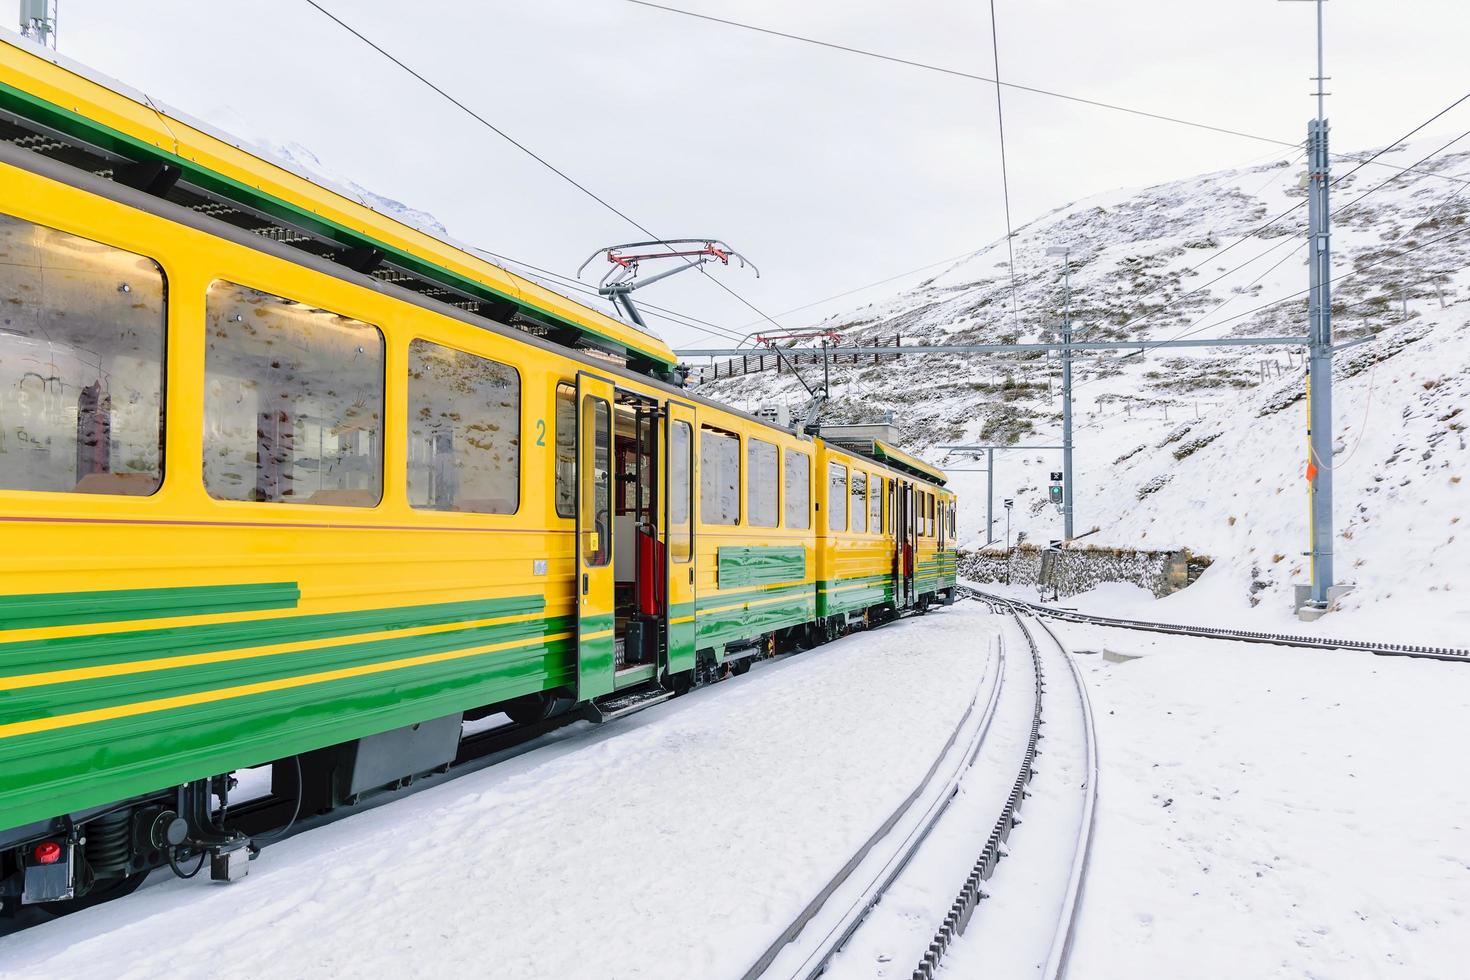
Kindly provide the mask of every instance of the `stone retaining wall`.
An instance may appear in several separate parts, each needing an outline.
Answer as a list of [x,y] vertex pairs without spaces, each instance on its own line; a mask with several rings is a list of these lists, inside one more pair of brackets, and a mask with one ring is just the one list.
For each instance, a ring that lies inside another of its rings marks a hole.
[[974,581],[1010,584],[1040,585],[1044,570],[1048,572],[1048,587],[1054,586],[1059,595],[1066,596],[1086,591],[1104,582],[1128,582],[1162,597],[1190,585],[1209,565],[1212,559],[1187,551],[1144,551],[1110,548],[1074,548],[1057,551],[1051,559],[1043,559],[1046,549],[1023,544],[1007,552],[1000,550],[960,551],[958,558],[959,577]]

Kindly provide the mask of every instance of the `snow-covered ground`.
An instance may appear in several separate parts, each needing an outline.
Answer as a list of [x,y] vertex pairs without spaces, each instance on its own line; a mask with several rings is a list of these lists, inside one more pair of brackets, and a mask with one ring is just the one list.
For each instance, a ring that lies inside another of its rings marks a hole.
[[0,939],[0,977],[288,977],[441,975],[562,978],[739,976],[918,784],[974,697],[991,663],[993,621],[969,604],[792,657],[600,729],[585,727],[551,746],[268,847],[244,881],[227,887],[159,878],[128,898]]
[[[0,977],[322,977],[346,974],[526,977],[736,977],[919,781],[994,666],[992,637],[1014,629],[973,602],[964,604],[834,643],[603,728],[577,727],[545,747],[270,847],[245,881],[228,887],[159,879],[126,899],[0,939]],[[1461,977],[1470,954],[1470,786],[1463,778],[1461,729],[1470,709],[1470,670],[1458,664],[1200,640],[1061,624],[1056,629],[1080,661],[1096,715],[1101,773],[1095,833],[1070,977]],[[933,838],[834,965],[835,975],[904,977],[974,856],[973,831],[992,823],[1018,747],[1013,722],[1029,716],[1029,669],[1015,657],[978,762]],[[1045,811],[1062,800],[1043,781],[1061,768],[1062,715],[1052,712],[1032,800],[946,977],[1024,975],[1017,938],[1045,936],[1056,910],[1034,886],[1066,863]]]
[[[1470,788],[1464,773],[1464,719],[1470,715],[1470,670],[1459,664],[1190,639],[1059,624],[1058,633],[1080,654],[1096,714],[1102,768],[1096,834],[1071,977],[1314,978],[1398,977],[1419,979],[1464,977],[1470,958]],[[1019,862],[1024,845],[1018,835],[1012,848]]]

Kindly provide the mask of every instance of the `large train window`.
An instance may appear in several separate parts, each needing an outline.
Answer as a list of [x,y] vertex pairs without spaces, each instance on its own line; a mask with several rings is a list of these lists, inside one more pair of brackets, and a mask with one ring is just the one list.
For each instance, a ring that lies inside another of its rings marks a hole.
[[689,422],[674,420],[671,427],[669,449],[670,511],[668,539],[673,562],[685,563],[692,559],[692,428]]
[[165,316],[165,281],[160,267],[146,257],[0,214],[0,294],[6,301],[0,313],[0,489],[141,495],[155,493],[162,479],[162,392]]
[[779,454],[776,445],[751,437],[747,442],[747,496],[748,522],[751,526],[764,527],[777,527],[780,513],[778,487],[781,478],[778,469]]
[[565,518],[575,518],[576,493],[576,389],[572,384],[560,383],[556,389],[555,418],[555,505],[557,516]]
[[829,529],[835,531],[847,531],[848,523],[847,466],[833,462],[829,464],[828,520]]
[[372,325],[222,280],[211,285],[206,296],[206,330],[203,476],[207,492],[218,499],[371,507],[381,500],[384,387],[384,344],[381,332]]
[[519,507],[520,377],[514,367],[418,338],[409,344],[408,373],[408,495],[410,506],[423,509],[490,514],[513,514]]
[[851,529],[855,532],[866,533],[868,520],[867,483],[867,474],[854,469],[851,474],[850,485],[850,495],[851,499],[850,512]]
[[882,508],[884,479],[880,475],[874,474],[872,478],[872,483],[869,509],[869,528],[874,533],[883,533]]
[[701,521],[706,524],[733,525],[740,523],[740,456],[739,437],[735,434],[703,426],[700,435]]
[[807,454],[786,449],[783,462],[784,522],[786,527],[792,529],[810,529],[811,505],[811,487],[810,458]]

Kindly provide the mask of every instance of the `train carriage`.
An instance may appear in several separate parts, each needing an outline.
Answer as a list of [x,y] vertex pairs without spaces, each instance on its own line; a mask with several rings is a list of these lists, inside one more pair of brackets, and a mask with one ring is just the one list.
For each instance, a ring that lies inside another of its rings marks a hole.
[[[459,751],[464,722],[503,713],[523,725],[575,710],[603,720],[746,668],[753,659],[953,596],[953,501],[939,473],[881,443],[859,452],[749,417],[680,388],[671,352],[659,340],[540,288],[28,48],[0,43],[0,518],[8,548],[0,573],[0,894],[7,902],[76,904],[127,891],[151,868],[198,856],[218,879],[240,876],[253,835],[290,815],[328,810],[449,765]],[[272,765],[270,805],[224,812],[234,771]]]

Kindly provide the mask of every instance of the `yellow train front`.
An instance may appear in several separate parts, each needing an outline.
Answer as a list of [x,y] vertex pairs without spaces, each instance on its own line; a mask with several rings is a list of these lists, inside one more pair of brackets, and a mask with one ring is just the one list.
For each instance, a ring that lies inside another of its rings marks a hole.
[[[0,107],[8,116],[0,163],[0,511],[9,558],[0,569],[0,896],[12,910],[22,903],[67,908],[126,892],[154,867],[203,867],[223,881],[245,874],[252,838],[269,828],[444,770],[465,750],[465,723],[501,715],[528,726],[574,711],[605,720],[747,668],[751,660],[954,596],[954,500],[940,474],[883,442],[837,444],[777,427],[692,395],[674,383],[676,364],[664,344],[288,172],[84,74],[0,42]],[[238,771],[271,764],[271,792],[224,808]]]

